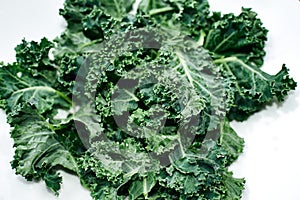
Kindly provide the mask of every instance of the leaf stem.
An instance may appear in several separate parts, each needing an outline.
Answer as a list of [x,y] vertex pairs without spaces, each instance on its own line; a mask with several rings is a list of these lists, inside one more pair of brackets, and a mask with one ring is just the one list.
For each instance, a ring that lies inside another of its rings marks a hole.
[[164,8],[153,9],[149,11],[149,14],[150,16],[166,12],[174,10],[174,8],[172,7],[162,7]]
[[214,60],[214,63],[217,64],[224,64],[228,62],[234,62],[238,63],[248,70],[255,74],[256,74],[264,80],[267,80],[267,78],[262,74],[263,73],[256,70],[250,66],[248,65],[238,58],[234,56],[235,57],[230,57],[222,58]]
[[117,1],[118,0],[113,0],[116,7],[118,13],[118,17],[121,17],[119,15],[121,14],[121,10],[119,5]]
[[139,100],[134,94],[125,89],[124,92],[125,90],[125,94],[126,93],[133,98],[134,101],[138,102]]
[[216,48],[212,51],[215,52],[221,48],[219,47],[223,47],[221,46],[226,43],[229,39],[235,35],[235,33],[233,32],[228,36],[220,43],[219,43],[217,47],[214,47]]
[[205,39],[206,35],[206,34],[202,29],[200,32],[200,36],[197,42],[200,46],[203,46],[204,44]]
[[191,88],[195,88],[193,81],[193,79],[191,75],[190,71],[185,60],[184,59],[182,54],[178,51],[177,50],[176,55],[177,55],[182,66],[187,77],[189,81],[191,86],[193,87]]
[[22,93],[30,91],[35,91],[33,90],[38,91],[45,91],[55,93],[61,97],[72,106],[73,106],[73,103],[71,99],[61,92],[52,88],[48,86],[33,86],[31,87],[26,88],[13,92],[12,95],[14,95],[20,93]]
[[95,44],[102,41],[102,39],[96,39],[98,40],[94,40],[90,42],[86,43],[81,46],[80,46],[79,50],[80,48],[80,52],[81,51],[85,48],[87,47]]

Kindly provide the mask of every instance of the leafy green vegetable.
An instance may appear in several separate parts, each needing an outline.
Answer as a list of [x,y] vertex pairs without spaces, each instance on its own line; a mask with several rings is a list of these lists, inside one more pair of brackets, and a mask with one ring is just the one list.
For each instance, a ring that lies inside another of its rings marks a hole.
[[9,122],[14,128],[11,135],[14,140],[14,146],[16,147],[14,159],[12,162],[12,167],[16,169],[16,173],[22,175],[28,180],[37,179],[41,179],[45,180],[47,186],[56,193],[60,188],[61,178],[58,173],[57,170],[62,167],[77,173],[77,164],[74,158],[68,149],[69,147],[62,144],[60,139],[56,135],[55,128],[50,124],[47,121],[44,117],[40,116],[39,112],[28,106],[24,106],[18,114],[13,116],[9,116]]
[[42,114],[53,109],[53,107],[68,109],[72,103],[68,96],[58,89],[59,86],[57,80],[57,70],[54,62],[50,61],[48,54],[53,45],[54,44],[43,38],[39,44],[35,42],[28,43],[25,41],[16,47],[17,57],[17,62],[6,66],[2,66],[0,72],[0,78],[1,98],[6,100],[6,112],[13,112],[18,110],[25,102],[33,106]]
[[[290,91],[296,88],[296,82],[289,77],[288,70],[285,66],[275,75],[270,75],[261,70],[265,53],[264,49],[267,31],[252,10],[244,8],[239,15],[210,12],[208,2],[204,0],[142,0],[138,7],[137,14],[129,14],[135,1],[66,0],[64,8],[59,11],[68,23],[66,30],[52,42],[44,38],[39,42],[28,42],[24,40],[15,48],[17,62],[5,65],[0,62],[0,105],[7,113],[9,122],[12,127],[11,136],[14,140],[15,154],[14,159],[11,163],[16,172],[29,180],[44,180],[48,188],[58,195],[62,179],[57,170],[65,170],[78,176],[82,184],[91,191],[91,196],[95,199],[119,200],[124,199],[171,199],[204,200],[219,199],[232,200],[241,198],[245,180],[235,178],[228,168],[238,157],[243,150],[244,141],[230,126],[230,120],[244,120],[267,104],[277,101],[283,101]],[[53,52],[54,58],[49,58]]]
[[[287,91],[295,89],[296,83],[289,77],[287,68],[284,66],[278,74],[274,76],[269,75],[259,69],[263,63],[263,58],[265,54],[264,48],[267,37],[266,35],[268,31],[262,26],[261,20],[257,18],[257,14],[249,9],[243,8],[241,14],[237,16],[233,14],[226,14],[222,16],[220,13],[212,13],[211,15],[207,12],[208,6],[207,1],[203,1],[184,4],[188,1],[153,1],[144,1],[140,5],[140,10],[150,15],[156,10],[169,4],[170,10],[161,12],[155,12],[155,16],[153,19],[158,25],[173,30],[175,26],[177,31],[182,32],[198,40],[199,45],[210,51],[216,65],[220,66],[225,78],[234,78],[233,88],[235,91],[235,102],[228,114],[229,120],[245,120],[252,114],[260,110],[264,106],[275,99],[282,101],[287,94]],[[189,23],[184,19],[197,19],[199,14],[203,15],[203,11],[206,15],[196,22],[191,21],[193,28],[186,28]],[[192,10],[184,12],[186,5],[193,6]],[[197,10],[193,13],[193,8]]]

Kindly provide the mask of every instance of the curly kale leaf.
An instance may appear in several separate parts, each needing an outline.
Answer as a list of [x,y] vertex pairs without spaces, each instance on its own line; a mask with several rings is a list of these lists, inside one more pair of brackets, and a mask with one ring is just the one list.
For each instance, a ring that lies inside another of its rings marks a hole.
[[74,30],[69,28],[64,31],[60,37],[55,38],[56,47],[54,51],[54,56],[60,58],[66,55],[75,55],[94,52],[97,51],[103,42],[105,43],[112,36],[110,35],[115,35],[133,27],[137,27],[141,22],[132,17],[128,16],[121,20],[117,20],[109,15],[105,14],[100,8],[95,8],[81,20],[80,24],[80,28]]
[[22,105],[27,103],[35,107],[41,114],[51,110],[55,107],[65,108],[65,109],[69,108],[72,103],[70,99],[63,93],[59,91],[53,87],[52,83],[48,81],[50,77],[45,77],[43,74],[34,76],[27,70],[21,67],[18,63],[14,63],[14,64],[1,67],[0,70],[0,79],[1,97],[5,102],[5,110],[8,112],[18,112],[22,107]]
[[[106,14],[104,15],[109,15],[118,20],[121,19],[132,10],[133,2],[134,4],[135,0],[115,0],[111,1],[107,0],[71,0],[66,0],[64,4],[64,8],[60,10],[60,15],[62,15],[66,20],[68,24],[68,29],[73,30],[82,30],[82,23],[84,19],[87,16],[91,14],[93,10],[100,10]],[[102,18],[98,19],[102,20]]]
[[216,21],[211,25],[211,30],[205,34],[203,42],[203,47],[211,51],[215,64],[221,67],[225,77],[233,77],[235,83],[232,88],[235,89],[235,101],[231,109],[228,114],[229,120],[245,120],[252,114],[262,109],[264,105],[274,102],[274,100],[283,101],[289,91],[294,90],[296,86],[295,81],[289,77],[288,70],[284,65],[280,71],[275,75],[270,75],[260,69],[263,63],[265,53],[264,49],[265,45],[267,31],[263,26],[261,20],[257,18],[257,14],[249,9],[242,9],[242,13],[237,16],[230,14],[222,16],[217,12],[211,17]]
[[283,101],[288,94],[288,92],[295,89],[297,84],[289,75],[288,70],[284,64],[282,68],[276,75],[270,75],[264,72],[255,65],[253,64],[247,64],[242,60],[236,57],[228,57],[226,58],[221,58],[214,61],[217,65],[221,65],[227,73],[235,77],[235,101],[231,109],[228,114],[229,120],[244,120],[254,113],[262,109],[263,106],[271,102],[274,102],[274,100]]
[[[233,178],[231,173],[229,173],[225,167],[228,157],[227,152],[218,144],[213,141],[209,140],[202,143],[201,152],[185,150],[184,157],[171,163],[173,164],[162,170],[158,179],[161,186],[174,191],[172,194],[178,194],[177,199],[194,199],[198,198],[203,199],[231,199],[240,199],[244,184],[244,180]],[[231,179],[232,188],[227,185],[226,181],[227,177]]]
[[[264,49],[268,31],[263,26],[261,21],[257,16],[257,14],[249,9],[243,8],[241,13],[237,16],[230,14],[221,15],[220,13],[211,13],[207,10],[209,8],[206,1],[199,2],[194,0],[193,3],[186,4],[182,1],[145,1],[141,2],[139,9],[151,17],[157,25],[173,30],[174,29],[197,40],[199,45],[202,45],[205,49],[209,50],[216,64],[220,69],[225,79],[233,79],[235,83],[232,85],[231,90],[235,92],[235,99],[228,114],[229,120],[245,120],[252,114],[262,109],[263,106],[276,100],[282,101],[290,90],[295,90],[296,84],[293,79],[289,77],[287,68],[284,66],[278,74],[273,76],[266,73],[259,69],[262,66],[265,53]],[[189,27],[185,28],[190,25],[197,28],[196,30]],[[202,19],[197,19],[201,13]],[[186,8],[191,5],[191,9]],[[203,9],[201,6],[208,8]],[[184,19],[192,19],[187,21]],[[197,11],[198,8],[202,11]]]
[[12,167],[16,170],[16,174],[20,174],[28,180],[36,180],[43,179],[46,183],[47,186],[57,194],[62,180],[58,172],[59,169],[67,169],[77,174],[77,164],[74,157],[69,151],[69,147],[62,143],[57,136],[53,126],[47,122],[45,118],[41,116],[39,112],[28,105],[24,105],[18,115],[9,116],[9,121],[13,129],[10,134],[14,141],[15,152],[14,159],[11,163]]
[[46,70],[52,71],[56,69],[55,68],[49,58],[49,53],[50,49],[54,47],[54,44],[46,38],[42,38],[40,42],[40,43],[34,41],[28,42],[27,41],[23,39],[21,44],[17,45],[15,49],[16,53],[16,59],[19,64],[23,67],[29,70],[34,72],[35,69],[37,73]]
[[55,57],[61,58],[67,55],[77,55],[85,52],[89,50],[93,50],[97,49],[97,45],[101,42],[108,38],[112,31],[112,27],[109,26],[114,26],[115,21],[106,21],[103,28],[103,24],[98,21],[94,21],[87,16],[87,21],[84,25],[85,27],[84,31],[74,32],[70,31],[69,29],[64,31],[60,36],[55,39],[56,47],[53,53]]
[[73,2],[71,1],[66,1],[64,8],[60,10],[60,14],[66,19],[68,23],[68,28],[61,35],[61,36],[55,39],[56,47],[54,53],[55,57],[62,57],[66,54],[73,54],[80,53],[87,49],[93,49],[89,47],[99,43],[108,38],[111,33],[116,25],[116,24],[120,23],[120,20],[115,19],[112,15],[108,14],[102,9],[100,1],[80,1],[82,0]]
[[189,0],[185,1],[179,0],[142,0],[138,7],[138,11],[143,14],[149,16],[151,21],[153,21],[160,26],[168,29],[168,31],[172,31],[184,33],[191,36],[198,35],[202,29],[209,27],[209,16],[210,12],[209,7],[207,0]]
[[[164,197],[180,199],[193,199],[197,198],[208,199],[240,199],[244,184],[244,180],[233,178],[231,173],[225,168],[229,154],[222,146],[212,141],[205,141],[201,152],[195,152],[188,150],[180,153],[185,155],[181,159],[172,161],[171,165],[163,168],[151,168],[151,170],[143,171],[140,165],[132,165],[132,162],[127,163],[128,159],[122,160],[115,156],[109,159],[103,153],[104,149],[111,146],[111,144],[99,143],[94,143],[94,147],[91,150],[92,154],[88,153],[80,162],[82,178],[83,182],[91,189],[95,199],[108,199],[108,197],[115,199],[125,199],[129,197],[131,199],[158,199]],[[137,151],[143,150],[141,147],[135,147],[135,142],[132,140],[126,140],[119,144],[122,150],[130,150],[125,154],[123,153],[118,156],[126,156],[132,160],[148,162],[144,158],[144,156],[140,157]],[[125,168],[126,171],[120,170]]]
[[11,163],[17,174],[20,174],[28,180],[44,180],[47,186],[57,195],[62,179],[57,171],[61,169],[65,169],[77,174],[77,164],[75,160],[75,155],[79,155],[82,150],[81,143],[71,124],[60,124],[54,117],[60,109],[69,110],[73,103],[65,92],[65,88],[61,86],[57,79],[56,61],[49,60],[49,51],[53,47],[53,43],[43,38],[40,43],[34,42],[26,42],[24,39],[21,44],[16,47],[17,58],[17,62],[12,64],[4,65],[0,67],[0,78],[1,102],[8,116],[8,123],[12,126],[11,136],[14,141],[15,153],[14,159]]
[[267,29],[263,25],[261,21],[257,16],[257,14],[249,9],[243,8],[241,13],[237,17],[233,14],[226,14],[222,16],[220,13],[214,13],[211,17],[213,20],[209,31],[202,33],[204,38],[203,45],[204,48],[209,50],[215,54],[219,56],[234,56],[238,57],[243,60],[247,63],[253,63],[258,67],[262,66],[265,53],[264,49],[267,38]]
[[237,135],[237,134],[230,125],[228,119],[224,119],[224,120],[225,121],[221,122],[220,133],[220,137],[219,142],[224,149],[228,152],[227,166],[231,165],[238,157],[241,154],[243,150],[244,144],[244,140]]

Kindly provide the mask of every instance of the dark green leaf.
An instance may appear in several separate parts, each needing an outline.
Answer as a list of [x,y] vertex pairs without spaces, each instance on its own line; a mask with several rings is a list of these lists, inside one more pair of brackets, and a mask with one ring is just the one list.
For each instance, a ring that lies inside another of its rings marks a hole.
[[14,159],[11,163],[12,167],[16,170],[16,173],[21,175],[30,180],[35,179],[37,180],[44,179],[48,187],[56,193],[60,188],[61,179],[57,173],[57,169],[63,168],[67,169],[77,174],[77,164],[72,154],[68,151],[68,147],[64,146],[57,137],[52,125],[46,122],[48,121],[38,114],[38,112],[32,109],[32,107],[24,106],[17,116],[10,117],[10,123],[13,128],[11,135],[14,141],[15,152]]

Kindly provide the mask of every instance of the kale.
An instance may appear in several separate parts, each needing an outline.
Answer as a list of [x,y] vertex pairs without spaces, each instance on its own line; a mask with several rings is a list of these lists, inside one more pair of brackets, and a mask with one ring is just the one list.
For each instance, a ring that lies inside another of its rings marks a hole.
[[[68,23],[66,30],[52,42],[44,38],[39,42],[28,42],[24,40],[16,48],[16,62],[11,64],[0,63],[0,106],[7,112],[8,122],[12,127],[11,136],[14,140],[15,156],[11,164],[13,169],[28,180],[44,180],[48,188],[58,195],[62,181],[59,170],[65,170],[78,176],[82,184],[90,190],[93,199],[185,199],[189,200],[202,199],[222,199],[229,200],[240,199],[244,188],[245,180],[233,177],[229,167],[243,151],[244,142],[229,124],[231,120],[244,120],[270,103],[277,101],[283,101],[290,91],[296,89],[296,82],[290,77],[286,65],[275,75],[270,75],[261,70],[265,53],[264,48],[268,32],[255,12],[244,7],[239,15],[211,12],[207,0],[142,0],[139,4],[136,14],[130,14],[135,1],[66,0],[64,8],[59,11]],[[67,115],[60,115],[62,111]]]

